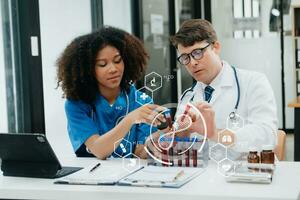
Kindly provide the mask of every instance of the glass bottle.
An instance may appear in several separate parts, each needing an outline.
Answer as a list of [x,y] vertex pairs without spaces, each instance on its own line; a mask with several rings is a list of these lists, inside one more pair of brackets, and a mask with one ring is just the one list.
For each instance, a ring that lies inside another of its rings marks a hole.
[[247,159],[248,159],[248,163],[259,163],[260,161],[259,154],[258,156],[258,151],[256,147],[253,147],[249,148],[249,153]]
[[274,154],[273,149],[274,149],[272,145],[264,145],[262,146],[261,159],[261,163],[270,164],[274,164]]
[[[249,149],[249,153],[247,159],[249,164],[250,163],[258,163],[260,162],[260,158],[258,154],[258,151],[256,147],[250,147]],[[256,168],[249,167],[247,168],[251,169],[255,171],[257,171],[260,169]]]

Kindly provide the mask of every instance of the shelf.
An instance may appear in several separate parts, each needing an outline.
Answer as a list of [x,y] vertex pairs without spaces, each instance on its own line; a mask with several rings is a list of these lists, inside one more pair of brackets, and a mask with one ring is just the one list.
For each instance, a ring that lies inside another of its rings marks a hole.
[[300,106],[300,98],[299,97],[295,99],[294,99],[290,102],[288,103],[288,107],[293,107],[296,108],[294,107],[299,108]]

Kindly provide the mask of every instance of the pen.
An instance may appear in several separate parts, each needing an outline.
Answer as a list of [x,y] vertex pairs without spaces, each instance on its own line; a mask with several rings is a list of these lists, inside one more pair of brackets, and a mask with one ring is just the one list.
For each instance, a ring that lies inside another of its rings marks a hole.
[[89,172],[91,173],[92,172],[96,169],[101,165],[101,163],[97,163],[94,167],[91,168]]
[[184,174],[184,170],[182,170],[175,176],[173,181],[175,181],[181,176]]

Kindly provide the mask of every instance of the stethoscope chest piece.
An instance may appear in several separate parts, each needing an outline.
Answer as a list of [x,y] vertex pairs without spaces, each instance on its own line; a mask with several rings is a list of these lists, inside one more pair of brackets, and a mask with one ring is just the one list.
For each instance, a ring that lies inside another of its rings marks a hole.
[[236,120],[236,113],[234,111],[230,113],[229,116],[230,120]]
[[226,128],[229,130],[236,131],[244,127],[244,119],[234,111],[230,113],[227,118],[226,123]]

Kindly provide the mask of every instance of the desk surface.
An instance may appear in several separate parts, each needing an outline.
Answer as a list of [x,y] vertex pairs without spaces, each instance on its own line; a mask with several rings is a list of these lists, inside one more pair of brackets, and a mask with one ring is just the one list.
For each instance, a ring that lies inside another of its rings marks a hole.
[[300,97],[298,97],[292,100],[292,101],[288,103],[288,107],[300,108]]
[[[48,179],[4,177],[0,174],[0,199],[70,199],[74,200],[87,199],[91,200],[96,199],[120,199],[124,200],[143,199],[161,199],[165,200],[184,199],[194,200],[192,199],[229,200],[245,199],[249,200],[276,199],[294,200],[299,199],[300,185],[300,162],[281,162],[277,164],[272,184],[227,183],[222,175],[217,172],[215,164],[209,164],[206,171],[179,189],[161,188],[132,187],[126,186],[98,186],[60,185],[52,184],[54,180]],[[81,166],[83,167],[95,162],[94,158],[71,158],[63,160],[62,164],[72,166]],[[113,161],[102,161],[110,164],[121,164],[121,160],[115,160]]]

